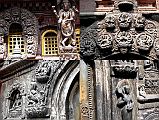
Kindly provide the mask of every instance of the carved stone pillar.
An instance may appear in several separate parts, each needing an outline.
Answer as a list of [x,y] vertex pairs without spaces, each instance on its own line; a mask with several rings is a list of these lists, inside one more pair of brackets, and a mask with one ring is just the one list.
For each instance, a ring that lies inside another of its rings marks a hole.
[[108,60],[103,60],[105,61],[99,60],[95,60],[95,74],[96,82],[95,89],[96,93],[95,91],[96,108],[96,112],[97,120],[111,120],[111,112],[112,114],[111,105],[111,99],[110,95],[111,96],[110,92],[111,88],[110,85],[111,85],[110,68],[110,64]]
[[4,36],[2,34],[0,37],[0,59],[4,59],[5,58],[6,48],[6,44],[4,42]]
[[94,99],[94,89],[93,85],[94,83],[93,76],[92,65],[91,67],[88,63],[87,65],[82,59],[80,62],[80,108],[81,120],[95,120],[95,110],[94,106],[95,108]]

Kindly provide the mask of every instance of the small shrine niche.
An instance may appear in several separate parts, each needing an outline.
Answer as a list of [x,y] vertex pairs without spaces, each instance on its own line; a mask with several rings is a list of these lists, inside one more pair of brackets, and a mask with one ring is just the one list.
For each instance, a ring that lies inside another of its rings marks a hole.
[[13,91],[10,98],[9,97],[10,103],[9,109],[12,110],[18,108],[22,106],[22,96],[20,95],[20,91],[18,90],[14,90],[16,91]]

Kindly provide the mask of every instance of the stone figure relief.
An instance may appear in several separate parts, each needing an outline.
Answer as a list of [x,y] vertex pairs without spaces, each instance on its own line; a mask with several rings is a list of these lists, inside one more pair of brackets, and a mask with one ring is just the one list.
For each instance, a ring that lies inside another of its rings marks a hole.
[[6,97],[6,103],[4,115],[4,119],[11,118],[24,118],[23,106],[22,108],[23,104],[24,106],[23,102],[24,104],[24,99],[23,99],[25,95],[24,88],[24,86],[20,83],[17,81],[14,82],[16,83],[12,83],[14,84],[10,86],[8,93]]
[[44,91],[37,92],[39,91],[37,86],[36,82],[32,82],[31,84],[30,93],[31,93],[28,97],[29,100],[28,105],[29,106],[35,105],[36,104],[43,105],[43,101],[45,96],[44,95]]
[[51,69],[50,63],[46,61],[43,61],[45,62],[41,62],[43,63],[39,65],[36,69],[36,73],[34,74],[36,74],[36,78],[38,82],[45,83],[48,81],[50,75]]
[[131,94],[131,90],[129,85],[125,85],[121,86],[117,86],[116,90],[115,93],[116,91],[117,101],[117,107],[121,109],[121,116],[122,120],[132,120],[132,116],[133,102]]
[[44,60],[40,62],[39,63],[35,70],[35,78],[34,76],[32,81],[31,79],[30,90],[30,91],[27,96],[27,101],[26,114],[28,118],[45,118],[50,116],[50,110],[48,94],[49,93],[50,85],[52,83],[50,83],[52,79],[49,77],[54,74],[61,64],[63,62],[59,61],[52,61]]
[[[105,18],[100,21],[96,21],[82,32],[81,37],[81,50],[88,50],[83,47],[87,47],[85,42],[91,41],[90,42],[95,42],[95,47],[96,51],[94,53],[94,57],[91,59],[101,59],[106,58],[112,55],[120,53],[125,54],[140,54],[148,58],[158,59],[159,48],[158,35],[157,30],[158,24],[156,21],[150,20],[145,17],[140,13],[136,10],[136,1],[115,1],[116,7],[114,7],[114,10],[105,15]],[[122,6],[128,7],[126,6],[132,7],[130,11],[128,9],[124,9],[124,11],[120,11],[119,8],[120,4]],[[81,55],[82,57],[87,59],[87,55],[85,57],[83,53],[86,51],[81,51]],[[103,55],[103,49],[108,49],[109,47],[109,52],[105,52]],[[97,31],[97,35],[93,33],[93,31]],[[87,41],[85,39],[88,34],[91,36],[87,36]],[[109,41],[113,42],[112,43],[111,45],[108,41]],[[101,34],[98,33],[103,33],[101,37]],[[112,37],[109,36],[111,35]],[[101,53],[100,55],[98,54]]]
[[128,13],[124,13],[126,12],[122,13],[119,17],[119,18],[118,22],[120,23],[118,23],[121,30],[125,30],[129,28],[130,27],[132,22],[132,18],[130,14]]
[[21,107],[22,105],[22,96],[20,95],[20,91],[18,90],[16,91],[14,91],[11,96],[10,99],[10,110],[15,110]]

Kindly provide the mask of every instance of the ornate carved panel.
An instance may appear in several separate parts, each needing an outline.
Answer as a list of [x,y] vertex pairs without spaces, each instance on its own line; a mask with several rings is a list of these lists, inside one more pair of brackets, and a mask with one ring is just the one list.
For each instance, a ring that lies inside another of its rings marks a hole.
[[48,117],[50,116],[50,112],[51,108],[49,106],[49,100],[48,93],[49,95],[50,84],[52,80],[52,76],[58,68],[61,63],[60,61],[40,61],[35,71],[35,80],[34,78],[31,82],[29,95],[28,93],[27,97],[27,101],[26,114],[28,118],[43,118]]
[[[140,13],[137,10],[137,5],[136,1],[132,0],[128,0],[122,1],[115,0],[114,6],[114,10],[112,12],[106,13],[105,17],[102,21],[97,21],[83,31],[81,35],[81,54],[82,58],[87,59],[102,59],[106,58],[106,59],[111,57],[111,55],[122,54],[127,54],[140,55],[145,57],[146,58],[158,59],[158,36],[158,24],[156,21],[150,20],[146,18]],[[90,43],[90,46],[88,47],[87,43]],[[89,54],[90,52],[91,50],[91,54]]]
[[[38,37],[38,22],[36,18],[32,13],[27,10],[15,7],[10,9],[9,9],[5,11],[2,13],[0,13],[4,15],[3,16],[0,21],[0,26],[1,34],[5,36],[9,35],[9,29],[10,25],[14,23],[18,23],[22,25],[23,31],[23,36],[26,41],[26,47],[27,49],[26,54],[28,58],[31,58],[36,56],[37,49]],[[5,53],[3,52],[1,55],[2,55]],[[2,48],[1,51],[3,50]],[[4,42],[3,43],[4,45]]]

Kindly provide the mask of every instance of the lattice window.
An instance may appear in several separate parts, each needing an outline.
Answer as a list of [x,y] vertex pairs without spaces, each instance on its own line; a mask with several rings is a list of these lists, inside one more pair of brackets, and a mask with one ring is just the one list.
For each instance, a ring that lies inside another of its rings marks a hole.
[[8,53],[11,54],[13,53],[16,43],[17,42],[21,51],[21,54],[24,54],[25,52],[25,43],[23,38],[22,35],[9,35],[8,40]]
[[80,52],[80,29],[77,29],[75,30],[76,34],[76,40],[77,52]]
[[16,44],[18,44],[21,51],[21,54],[24,54],[25,52],[25,42],[22,36],[22,34],[23,30],[21,25],[16,23],[12,24],[11,24],[9,31],[8,42],[8,53],[10,56],[13,52]]
[[52,30],[48,30],[50,31],[46,31],[44,34],[42,40],[43,38],[42,49],[42,55],[57,55],[58,53],[58,46],[57,35],[56,31]]

